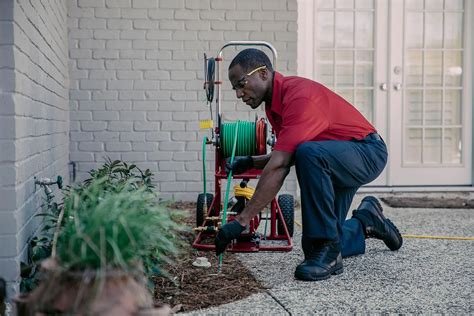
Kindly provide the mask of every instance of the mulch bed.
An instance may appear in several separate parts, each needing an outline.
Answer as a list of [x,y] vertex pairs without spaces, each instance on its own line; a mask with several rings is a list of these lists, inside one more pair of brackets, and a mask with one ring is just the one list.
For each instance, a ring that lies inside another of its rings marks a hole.
[[[220,273],[216,275],[218,263],[218,258],[214,252],[209,252],[199,251],[191,247],[191,244],[194,239],[194,234],[191,234],[186,237],[189,242],[184,248],[181,255],[175,262],[175,264],[165,267],[171,276],[169,277],[157,277],[153,279],[156,291],[155,298],[157,302],[167,304],[172,307],[181,304],[182,306],[181,312],[185,312],[219,305],[242,299],[265,289],[241,263],[237,259],[233,253],[226,252],[223,257],[223,261]],[[186,221],[189,226],[194,227],[195,219],[195,203],[181,203],[171,204],[171,208],[189,211],[190,215]],[[199,268],[192,265],[192,262],[198,257],[207,257],[211,264],[211,268]]]
[[445,198],[441,197],[437,198],[429,197],[382,197],[381,200],[388,205],[392,207],[399,208],[436,208],[469,209],[474,208],[474,200],[456,197],[457,198]]

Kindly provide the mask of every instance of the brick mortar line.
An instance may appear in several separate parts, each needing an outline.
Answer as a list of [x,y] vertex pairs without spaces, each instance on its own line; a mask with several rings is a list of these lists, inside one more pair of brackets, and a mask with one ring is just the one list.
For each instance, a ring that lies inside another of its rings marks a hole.
[[[51,75],[51,73],[46,70],[44,66],[47,66],[47,64],[38,63],[34,61],[28,53],[24,51],[23,47],[20,46],[16,44],[12,46],[14,47],[13,48],[17,49],[19,53],[20,53],[28,59],[31,63],[32,64],[36,66],[40,69],[55,82],[60,86],[64,88],[64,89],[68,89],[68,87],[64,85],[61,80],[58,79]],[[64,73],[58,72],[63,78],[66,81],[67,77],[68,72]],[[13,52],[14,58],[16,53],[13,49]],[[11,69],[19,69],[16,66]],[[53,64],[51,63],[51,65],[55,65]]]
[[[19,28],[24,35],[29,41],[28,43],[34,46],[45,58],[45,59],[49,61],[52,66],[56,69],[56,71],[62,75],[62,73],[57,64],[51,60],[51,58],[47,55],[45,51],[44,51],[33,41],[31,37],[26,34],[28,34],[24,29],[19,23],[18,21],[13,21],[15,25]],[[56,57],[60,64],[63,68],[67,69],[70,67],[66,64],[64,66],[57,54],[54,54],[54,50],[53,52],[54,56]],[[18,43],[18,38],[14,38],[15,46],[19,48]],[[51,46],[47,45],[45,46],[51,50]],[[40,37],[43,34],[39,33]],[[37,28],[36,31],[38,32]],[[42,40],[44,41],[43,37]]]
[[[64,97],[60,95],[57,91],[52,90],[44,85],[40,83],[34,78],[31,77],[29,73],[24,73],[26,72],[21,71],[17,68],[15,68],[14,71],[19,74],[23,75],[27,78],[32,82],[39,86],[45,90],[50,92],[55,95],[64,100],[68,100],[68,97]],[[56,80],[52,80],[54,81],[64,90],[67,92],[69,92],[69,88],[68,87],[63,85],[57,81]],[[45,72],[48,76],[49,77],[53,79],[53,78],[50,74]]]
[[[59,43],[53,34],[52,30],[47,26],[55,23],[47,24],[43,18],[44,14],[37,14],[42,23],[48,35],[49,35],[56,46],[54,45],[47,39],[45,34],[41,32],[39,26],[31,20],[31,16],[27,14],[26,8],[20,4],[19,4],[26,18],[30,23],[36,30],[45,43],[51,50],[61,64],[61,66],[67,68],[68,64],[67,60],[62,60],[60,55],[57,52],[55,48],[59,48],[60,52],[67,56],[68,46],[67,48],[67,43]],[[41,13],[49,14],[47,10],[40,1],[36,3],[40,5],[45,9]],[[30,7],[38,9],[33,3]],[[24,34],[32,41],[31,40],[27,33]],[[67,51],[63,51],[64,45],[66,50]],[[58,21],[57,19],[52,21]],[[59,37],[63,40],[65,39]]]

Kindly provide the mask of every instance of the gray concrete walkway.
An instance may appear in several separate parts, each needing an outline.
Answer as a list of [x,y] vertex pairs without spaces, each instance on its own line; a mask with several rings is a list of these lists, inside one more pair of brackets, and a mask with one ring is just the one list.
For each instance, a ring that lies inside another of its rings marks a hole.
[[[269,253],[239,254],[240,259],[262,283],[270,288],[265,292],[252,295],[246,299],[206,310],[198,311],[190,314],[221,315],[278,315],[372,313],[408,313],[465,315],[474,313],[474,241],[419,239],[405,239],[402,248],[395,252],[389,251],[381,240],[367,239],[367,250],[365,255],[344,259],[344,273],[321,282],[304,282],[295,280],[293,276],[295,267],[302,261],[303,255],[300,246],[301,227],[296,226],[294,250],[288,253]],[[403,234],[466,236],[474,236],[474,209],[393,209],[384,204],[384,213],[395,222]],[[356,207],[364,195],[357,195],[352,207]],[[301,215],[298,209],[296,216]]]

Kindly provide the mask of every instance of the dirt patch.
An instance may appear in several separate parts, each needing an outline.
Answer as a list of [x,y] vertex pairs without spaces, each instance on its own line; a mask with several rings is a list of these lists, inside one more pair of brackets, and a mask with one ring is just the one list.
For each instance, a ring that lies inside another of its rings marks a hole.
[[[153,279],[155,284],[156,294],[155,300],[159,303],[165,303],[171,306],[182,304],[182,312],[206,308],[223,304],[242,299],[258,292],[264,291],[265,287],[258,282],[253,276],[238,260],[233,253],[225,253],[223,257],[222,269],[220,274],[216,275],[218,263],[218,259],[214,252],[209,252],[199,251],[191,247],[191,244],[194,239],[194,235],[185,236],[189,242],[184,248],[182,254],[175,263],[176,264],[165,267],[171,276],[169,278],[165,277],[158,277]],[[193,227],[195,220],[195,203],[180,203],[171,204],[171,208],[185,210],[189,211],[190,215],[187,220],[188,225]],[[207,257],[211,264],[211,268],[201,268],[195,267],[191,264],[198,257]]]
[[391,207],[398,208],[436,208],[469,209],[474,208],[474,199],[457,198],[447,198],[441,197],[437,198],[431,197],[382,197],[381,200],[385,203]]

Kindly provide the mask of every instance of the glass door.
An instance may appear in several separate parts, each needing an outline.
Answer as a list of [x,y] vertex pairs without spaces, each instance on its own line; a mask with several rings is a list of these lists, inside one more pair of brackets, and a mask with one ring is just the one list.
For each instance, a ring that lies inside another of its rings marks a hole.
[[[387,100],[386,86],[379,88],[379,82],[386,81],[387,70],[384,66],[387,62],[387,1],[361,0],[322,0],[316,1],[301,0],[299,4],[299,29],[304,28],[303,36],[298,39],[299,57],[299,74],[318,81],[334,91],[351,103],[375,126],[382,137],[386,138]],[[386,171],[379,178],[369,185],[386,185]]]
[[472,53],[471,47],[473,10],[472,1],[450,0],[298,0],[298,74],[320,82],[337,92],[356,107],[377,129],[387,143],[389,151],[388,165],[382,175],[370,185],[406,186],[423,185],[471,185],[472,181]]
[[390,10],[391,14],[390,37],[392,50],[390,67],[391,87],[389,103],[390,107],[390,145],[391,153],[390,182],[395,185],[460,185],[472,183],[471,167],[472,163],[471,150],[472,140],[471,87],[472,73],[470,65],[471,53],[469,47],[470,19],[465,18],[470,9],[465,6],[471,1],[453,0],[392,0]]

